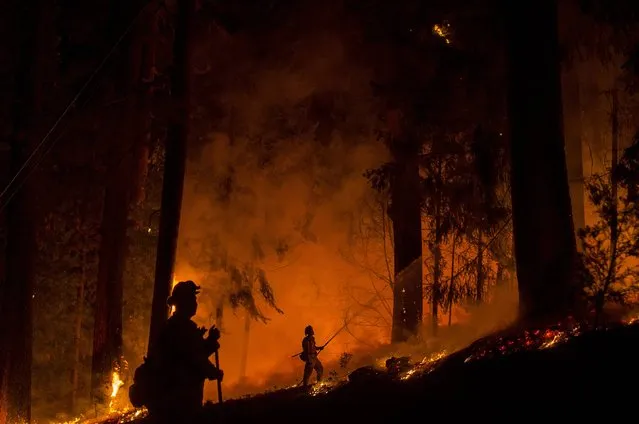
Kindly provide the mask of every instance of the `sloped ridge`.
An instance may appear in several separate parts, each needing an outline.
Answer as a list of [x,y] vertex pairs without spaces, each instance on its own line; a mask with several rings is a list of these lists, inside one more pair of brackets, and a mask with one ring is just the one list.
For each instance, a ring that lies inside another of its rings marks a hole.
[[620,405],[633,405],[636,398],[632,383],[639,382],[639,323],[584,330],[577,326],[564,327],[560,325],[551,328],[502,334],[478,340],[466,348],[444,357],[430,357],[407,368],[403,358],[391,358],[390,364],[402,365],[391,373],[372,367],[364,367],[352,372],[349,381],[330,382],[326,385],[307,389],[295,387],[246,398],[225,401],[223,405],[210,404],[205,407],[202,423],[323,423],[371,423],[430,422],[435,419],[443,419],[453,423],[462,420],[476,420],[517,422],[530,420],[533,416],[547,420],[558,414],[569,414],[571,420],[584,417],[592,419],[593,414],[611,414]]

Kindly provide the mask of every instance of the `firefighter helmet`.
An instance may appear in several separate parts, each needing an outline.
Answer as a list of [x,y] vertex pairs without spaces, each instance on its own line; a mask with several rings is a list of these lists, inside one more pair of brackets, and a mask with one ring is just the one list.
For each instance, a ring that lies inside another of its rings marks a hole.
[[168,298],[167,303],[172,306],[177,304],[184,300],[187,300],[196,297],[200,290],[200,286],[197,285],[191,280],[187,281],[178,282],[173,289],[170,297]]
[[305,329],[305,335],[314,335],[314,330],[312,326],[310,325],[308,325]]

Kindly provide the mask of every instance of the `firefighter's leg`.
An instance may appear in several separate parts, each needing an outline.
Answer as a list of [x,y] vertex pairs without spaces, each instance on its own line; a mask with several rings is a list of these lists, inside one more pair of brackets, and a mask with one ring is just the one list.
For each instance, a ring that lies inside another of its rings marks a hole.
[[314,369],[315,369],[317,376],[317,380],[319,383],[322,379],[323,373],[323,366],[319,359],[315,359]]
[[304,386],[308,386],[309,380],[314,368],[314,361],[309,359],[305,364],[304,370],[303,383]]

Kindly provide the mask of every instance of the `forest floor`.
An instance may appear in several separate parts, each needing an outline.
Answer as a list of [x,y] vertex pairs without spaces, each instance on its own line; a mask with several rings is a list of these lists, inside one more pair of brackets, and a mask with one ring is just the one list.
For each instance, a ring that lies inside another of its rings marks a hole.
[[408,420],[432,421],[443,419],[450,422],[476,420],[517,422],[536,420],[552,421],[569,419],[587,422],[611,419],[613,415],[625,415],[627,419],[637,414],[634,408],[639,392],[639,322],[609,325],[605,328],[583,330],[578,327],[556,327],[543,330],[513,331],[486,337],[457,352],[442,358],[435,357],[425,358],[419,363],[390,374],[384,370],[364,368],[350,374],[349,381],[334,381],[314,386],[309,390],[293,388],[206,406],[202,422],[211,423],[372,423],[390,423]]

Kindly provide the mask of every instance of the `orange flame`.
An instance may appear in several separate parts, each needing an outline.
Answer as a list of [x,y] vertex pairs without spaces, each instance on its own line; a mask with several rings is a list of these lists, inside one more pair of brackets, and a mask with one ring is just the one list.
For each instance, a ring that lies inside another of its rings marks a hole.
[[124,385],[124,383],[121,379],[119,374],[116,370],[112,374],[112,380],[111,385],[112,389],[111,394],[111,398],[109,406],[110,411],[113,412],[115,411],[114,407],[114,403],[120,388]]

